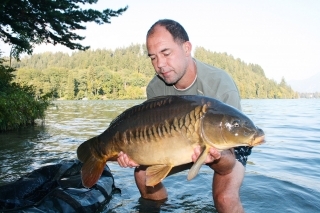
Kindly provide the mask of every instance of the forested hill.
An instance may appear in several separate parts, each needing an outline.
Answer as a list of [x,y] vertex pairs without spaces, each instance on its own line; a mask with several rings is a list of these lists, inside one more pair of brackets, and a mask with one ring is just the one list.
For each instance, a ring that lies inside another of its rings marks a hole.
[[[111,50],[101,49],[75,52],[70,55],[61,52],[36,54],[24,58],[19,62],[12,62],[12,66],[17,68],[16,77],[15,81],[21,84],[34,85],[39,96],[43,94],[51,92],[54,98],[61,99],[69,99],[69,100],[86,98],[91,99],[132,99],[145,98],[145,87],[154,75],[154,70],[148,57],[145,45],[136,44],[125,48],[119,48],[115,50]],[[267,79],[262,68],[258,65],[254,64],[248,64],[225,53],[218,53],[209,51],[201,47],[197,47],[194,53],[194,57],[204,62],[226,70],[234,79],[240,91],[242,98],[294,98],[298,95],[286,84],[284,78],[279,84],[273,80]]]
[[271,99],[290,98],[298,98],[298,93],[294,92],[290,86],[286,82],[283,77],[280,83],[278,83],[276,81],[266,78],[264,71],[261,66],[256,64],[246,63],[240,59],[236,59],[231,55],[226,54],[228,53],[219,53],[210,51],[205,49],[201,47],[197,47],[195,51],[194,57],[206,63],[222,69],[228,72],[232,76],[238,87],[240,91],[242,98],[267,98]]

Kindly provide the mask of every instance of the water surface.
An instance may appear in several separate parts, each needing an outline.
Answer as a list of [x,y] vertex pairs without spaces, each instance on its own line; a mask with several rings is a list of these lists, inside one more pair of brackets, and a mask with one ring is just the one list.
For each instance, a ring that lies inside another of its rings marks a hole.
[[[240,193],[242,202],[246,212],[320,212],[320,99],[298,99],[296,100],[242,100],[243,110],[266,134],[266,143],[254,148],[249,158],[244,181]],[[103,132],[115,117],[129,107],[142,102],[141,100],[133,101],[57,101],[48,110],[44,126],[38,126],[7,133],[0,134],[0,185],[13,181],[25,174],[45,165],[57,163],[62,160],[76,158],[76,150],[80,143]],[[205,166],[201,168],[199,175],[191,181],[186,181],[187,171],[168,177],[164,181],[169,194],[168,200],[163,203],[152,202],[141,199],[133,178],[133,169],[120,168],[117,163],[107,163],[113,172],[116,186],[122,190],[122,194],[116,194],[102,212],[215,212],[211,192],[211,187],[213,171]]]

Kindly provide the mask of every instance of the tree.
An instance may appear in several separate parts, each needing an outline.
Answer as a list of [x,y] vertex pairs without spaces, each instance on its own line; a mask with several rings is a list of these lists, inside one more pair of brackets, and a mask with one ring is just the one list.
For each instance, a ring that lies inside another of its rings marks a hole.
[[44,118],[45,114],[45,109],[49,106],[50,102],[48,96],[36,97],[36,94],[32,86],[24,86],[17,84],[19,83],[12,82],[14,76],[12,73],[16,70],[8,66],[3,65],[4,60],[0,58],[0,132],[14,129],[35,123],[35,119],[40,118]]
[[110,17],[117,17],[127,10],[128,6],[116,10],[106,9],[101,12],[93,9],[81,9],[81,5],[97,3],[99,0],[47,0],[43,1],[35,0],[2,0],[0,7],[0,36],[1,40],[13,46],[9,56],[18,59],[21,53],[26,53],[31,55],[35,44],[50,43],[54,45],[59,44],[63,45],[71,49],[84,50],[88,49],[90,46],[84,46],[76,42],[83,40],[85,37],[79,35],[74,31],[87,29],[82,23],[90,22],[94,22],[98,24],[110,23]]

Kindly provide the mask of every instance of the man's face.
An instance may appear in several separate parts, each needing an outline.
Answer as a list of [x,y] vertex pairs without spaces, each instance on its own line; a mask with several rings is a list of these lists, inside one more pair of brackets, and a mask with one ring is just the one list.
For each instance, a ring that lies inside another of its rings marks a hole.
[[186,46],[186,42],[182,44],[176,43],[173,39],[172,35],[162,26],[156,26],[154,33],[150,35],[147,39],[147,46],[148,54],[151,60],[153,66],[157,74],[168,84],[174,84],[178,82],[182,78],[186,72],[187,66],[187,57],[189,53],[185,53],[187,52]]

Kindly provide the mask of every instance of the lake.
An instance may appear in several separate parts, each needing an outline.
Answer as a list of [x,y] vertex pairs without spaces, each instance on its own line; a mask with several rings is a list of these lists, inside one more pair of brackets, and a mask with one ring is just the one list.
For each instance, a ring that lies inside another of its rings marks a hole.
[[[291,212],[295,213],[308,212],[320,212],[320,99],[298,99],[294,100],[242,100],[243,111],[266,133],[266,143],[253,148],[252,153],[249,157],[244,181],[240,193],[243,205],[247,213],[264,212]],[[115,117],[129,107],[142,102],[142,100],[118,101],[57,101],[47,111],[45,125],[27,128],[7,133],[0,134],[0,185],[13,181],[25,174],[43,166],[53,164],[68,159],[76,158],[76,149],[84,141],[103,132]],[[169,197],[167,201],[163,203],[148,201],[141,199],[133,178],[133,169],[119,167],[116,163],[112,162],[108,164],[114,176],[116,187],[121,188],[122,194],[116,194],[102,212],[216,212],[212,201],[211,188],[213,171],[205,166],[201,168],[200,173],[191,181],[186,181],[187,171],[181,172],[167,178],[163,181],[168,191]]]

